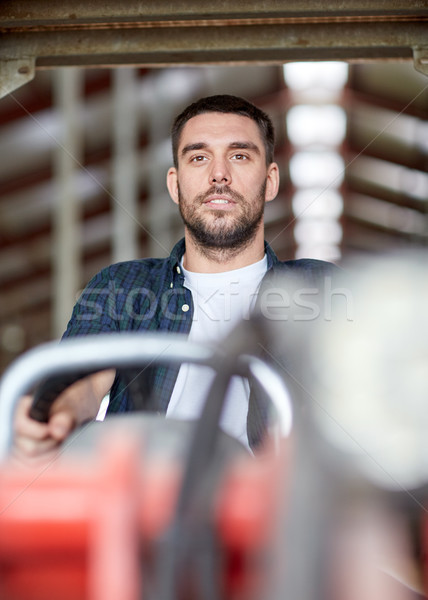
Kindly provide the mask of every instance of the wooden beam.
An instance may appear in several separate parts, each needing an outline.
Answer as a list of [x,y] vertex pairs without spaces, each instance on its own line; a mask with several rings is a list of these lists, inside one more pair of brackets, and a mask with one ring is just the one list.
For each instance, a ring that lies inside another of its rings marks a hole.
[[50,23],[59,23],[65,25],[90,24],[113,24],[150,22],[174,20],[179,21],[194,20],[270,18],[323,18],[327,19],[351,17],[358,18],[394,18],[416,16],[426,16],[428,7],[426,0],[348,0],[344,2],[336,0],[325,0],[321,3],[317,0],[289,0],[285,3],[274,0],[236,0],[232,3],[228,0],[212,0],[208,3],[203,0],[175,0],[156,2],[149,0],[120,0],[66,0],[48,3],[44,0],[2,0],[0,20],[5,26],[38,26]]

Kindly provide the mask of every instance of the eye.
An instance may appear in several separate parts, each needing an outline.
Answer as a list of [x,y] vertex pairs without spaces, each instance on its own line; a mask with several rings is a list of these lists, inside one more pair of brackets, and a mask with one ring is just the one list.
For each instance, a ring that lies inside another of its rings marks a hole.
[[232,160],[247,160],[248,158],[248,156],[240,153],[236,154],[235,153],[232,157]]
[[197,155],[192,157],[191,156],[190,162],[201,162],[207,159],[206,158],[204,155]]

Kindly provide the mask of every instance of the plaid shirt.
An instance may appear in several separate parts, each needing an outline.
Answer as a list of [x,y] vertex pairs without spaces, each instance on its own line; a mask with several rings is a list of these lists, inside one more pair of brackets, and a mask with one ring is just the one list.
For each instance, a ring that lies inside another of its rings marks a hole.
[[[191,291],[184,286],[184,275],[180,267],[180,262],[185,250],[184,238],[174,246],[169,257],[161,259],[148,258],[117,263],[105,268],[93,277],[77,302],[63,337],[81,336],[109,332],[134,331],[189,333],[191,327],[194,308]],[[166,412],[179,370],[179,365],[175,366],[152,365],[144,370],[144,384],[147,394],[156,399],[156,409],[160,412]],[[280,262],[269,245],[265,243],[268,270],[263,282],[271,272],[282,271],[304,272],[306,279],[311,280],[311,272],[319,277],[320,271],[333,265],[320,261],[308,259],[293,261]],[[126,383],[118,373],[111,390],[108,412],[125,412],[132,409]]]

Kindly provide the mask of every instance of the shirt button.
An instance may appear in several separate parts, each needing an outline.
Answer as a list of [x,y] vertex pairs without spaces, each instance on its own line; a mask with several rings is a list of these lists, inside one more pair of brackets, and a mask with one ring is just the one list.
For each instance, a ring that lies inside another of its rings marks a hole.
[[181,270],[179,266],[176,267],[176,272],[179,274],[181,274]]
[[182,311],[184,312],[188,312],[190,308],[188,304],[184,304],[183,306],[182,304]]

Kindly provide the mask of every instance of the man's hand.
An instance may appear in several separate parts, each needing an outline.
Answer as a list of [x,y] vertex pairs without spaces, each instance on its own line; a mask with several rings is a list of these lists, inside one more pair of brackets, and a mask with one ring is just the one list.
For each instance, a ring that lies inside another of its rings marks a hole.
[[12,449],[12,456],[24,464],[39,464],[53,458],[57,452],[59,446],[75,428],[89,420],[93,420],[97,415],[102,399],[109,391],[113,383],[115,375],[115,370],[108,370],[99,372],[84,378],[71,385],[56,399],[51,408],[48,423],[41,423],[32,419],[29,415],[32,400],[32,396],[23,396],[17,408],[14,423],[14,435]]

